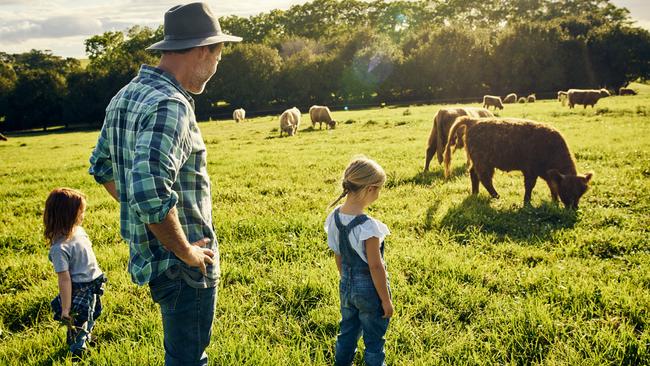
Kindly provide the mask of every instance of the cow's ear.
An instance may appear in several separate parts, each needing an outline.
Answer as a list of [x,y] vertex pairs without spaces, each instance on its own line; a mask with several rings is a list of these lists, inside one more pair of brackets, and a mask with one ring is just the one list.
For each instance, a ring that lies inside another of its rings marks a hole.
[[552,170],[547,171],[547,175],[551,178],[550,179],[556,182],[560,183],[564,177],[559,171],[555,169],[550,169]]
[[588,184],[592,178],[593,177],[593,173],[591,172],[587,173],[586,173],[583,179],[585,184]]

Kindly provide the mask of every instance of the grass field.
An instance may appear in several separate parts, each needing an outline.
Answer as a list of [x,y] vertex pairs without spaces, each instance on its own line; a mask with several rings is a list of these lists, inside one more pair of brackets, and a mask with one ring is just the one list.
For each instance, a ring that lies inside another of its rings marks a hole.
[[[211,344],[207,351],[214,365],[331,365],[339,317],[336,267],[322,228],[328,205],[340,192],[339,179],[344,167],[355,154],[364,154],[380,162],[389,175],[386,189],[369,211],[393,230],[385,245],[396,311],[387,335],[387,362],[392,365],[493,364],[650,365],[650,86],[634,85],[642,94],[631,97],[611,97],[600,101],[596,108],[570,110],[555,101],[509,105],[499,115],[550,122],[565,135],[581,173],[594,171],[594,180],[576,213],[551,204],[547,186],[540,180],[533,193],[532,207],[523,207],[523,179],[521,174],[496,172],[495,186],[502,198],[491,201],[483,187],[478,197],[469,197],[470,181],[463,167],[464,153],[455,153],[453,178],[446,182],[437,163],[429,174],[423,174],[424,153],[433,115],[440,106],[416,106],[378,109],[334,113],[341,124],[334,130],[311,130],[307,114],[296,137],[279,138],[277,117],[260,117],[239,124],[229,121],[199,123],[208,149],[208,167],[213,183],[213,212],[222,258],[222,276]],[[105,309],[94,330],[99,342],[83,362],[94,365],[136,365],[163,364],[162,329],[158,311],[146,288],[133,285],[127,272],[128,246],[119,238],[118,207],[86,172],[98,131],[15,136],[0,144],[0,365],[68,364],[64,328],[52,320],[48,303],[59,291],[42,234],[42,210],[47,193],[57,185],[77,188],[88,194],[89,206],[84,226],[93,241],[100,265],[110,279],[103,300]]]

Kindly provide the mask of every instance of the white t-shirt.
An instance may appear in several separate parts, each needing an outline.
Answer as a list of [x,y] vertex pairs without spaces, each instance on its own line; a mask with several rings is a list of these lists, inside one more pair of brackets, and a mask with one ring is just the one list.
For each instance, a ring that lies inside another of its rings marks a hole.
[[[355,252],[367,263],[366,251],[364,241],[372,237],[377,237],[381,243],[390,232],[387,226],[378,220],[368,216],[369,219],[364,223],[353,228],[349,236],[350,243]],[[339,243],[339,232],[334,217],[335,209],[327,216],[324,227],[328,237],[328,245],[331,250],[340,256]],[[350,215],[339,212],[339,217],[342,224],[347,226],[357,215]]]

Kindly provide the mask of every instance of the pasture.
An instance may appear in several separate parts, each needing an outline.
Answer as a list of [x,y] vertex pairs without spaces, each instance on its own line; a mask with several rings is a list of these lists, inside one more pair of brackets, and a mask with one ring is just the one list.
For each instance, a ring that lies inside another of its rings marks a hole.
[[[335,130],[312,130],[306,109],[297,136],[279,138],[277,116],[253,118],[237,125],[232,121],[200,122],[208,153],[208,169],[213,183],[213,215],[221,251],[222,275],[211,344],[207,351],[213,365],[332,365],[339,317],[337,271],[322,228],[328,204],[340,194],[339,178],[352,156],[362,153],[378,161],[389,175],[386,187],[369,212],[386,223],[393,233],[386,241],[386,255],[396,313],[387,332],[387,362],[392,365],[479,364],[531,364],[638,365],[650,363],[650,86],[635,84],[640,96],[603,98],[595,108],[569,110],[553,100],[507,105],[498,115],[549,122],[563,133],[577,161],[578,172],[594,171],[594,177],[577,213],[552,204],[544,181],[537,181],[531,207],[523,207],[524,180],[520,173],[496,172],[494,184],[502,198],[492,201],[482,186],[478,197],[470,197],[470,181],[464,166],[464,151],[454,153],[452,178],[446,182],[437,161],[429,173],[422,173],[426,143],[438,105],[387,108],[332,113],[339,123]],[[84,227],[91,237],[101,267],[109,277],[102,316],[93,331],[98,340],[83,362],[94,365],[163,364],[162,328],[158,312],[145,287],[134,286],[127,272],[128,248],[119,236],[118,206],[87,173],[88,158],[98,136],[98,131],[16,135],[0,145],[0,364],[70,364],[65,345],[65,328],[52,320],[48,303],[59,291],[42,234],[42,209],[49,190],[60,185],[81,189],[89,200]]]

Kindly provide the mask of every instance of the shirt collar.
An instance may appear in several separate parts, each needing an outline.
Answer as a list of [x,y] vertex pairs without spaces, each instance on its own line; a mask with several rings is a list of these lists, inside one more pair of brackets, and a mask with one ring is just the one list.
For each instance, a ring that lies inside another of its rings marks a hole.
[[190,104],[194,105],[194,101],[190,94],[186,91],[172,74],[163,70],[159,68],[143,64],[140,69],[139,74],[141,78],[150,78],[152,77],[164,80],[172,85],[182,93],[188,100]]

